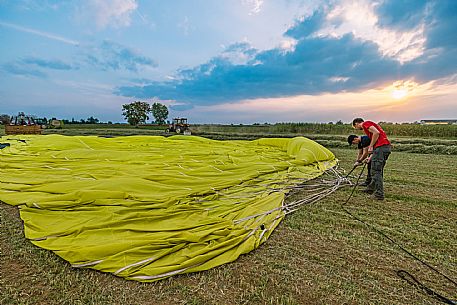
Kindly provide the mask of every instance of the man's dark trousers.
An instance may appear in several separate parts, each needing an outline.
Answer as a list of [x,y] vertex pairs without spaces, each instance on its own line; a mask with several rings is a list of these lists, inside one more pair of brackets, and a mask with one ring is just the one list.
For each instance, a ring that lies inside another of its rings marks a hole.
[[391,152],[391,145],[384,145],[375,148],[372,155],[371,162],[371,176],[372,180],[370,184],[367,186],[367,190],[373,191],[374,196],[380,198],[384,198],[383,179],[383,170],[385,166],[387,160]]

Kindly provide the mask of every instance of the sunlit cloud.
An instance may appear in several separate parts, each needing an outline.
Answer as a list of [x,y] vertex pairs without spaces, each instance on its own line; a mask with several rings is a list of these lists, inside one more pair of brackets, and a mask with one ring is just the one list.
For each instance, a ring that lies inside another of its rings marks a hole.
[[295,48],[297,44],[297,41],[294,39],[288,37],[284,37],[283,41],[282,39],[279,45],[279,48],[285,51],[293,51]]
[[[443,25],[437,26],[433,18],[424,19],[414,26],[409,27],[410,31],[403,31],[380,26],[379,19],[374,10],[374,5],[366,0],[348,1],[344,0],[335,6],[322,7],[310,14],[297,20],[284,34],[284,38],[294,42],[284,47],[280,46],[266,50],[258,50],[253,48],[246,42],[235,43],[205,63],[194,67],[178,70],[175,78],[164,81],[157,81],[144,86],[121,86],[114,92],[119,95],[143,98],[150,96],[157,96],[163,99],[171,99],[196,106],[234,102],[251,99],[261,102],[266,98],[291,97],[305,95],[321,95],[331,93],[359,92],[371,88],[385,86],[399,80],[413,80],[422,84],[454,74],[456,70],[455,49],[451,40],[436,39],[433,37],[445,35],[455,23],[451,18]],[[428,14],[443,15],[442,20],[446,18],[448,9],[452,9],[452,2],[442,1],[437,3]],[[403,88],[396,88],[394,96],[398,99],[405,98],[410,92]],[[425,41],[434,40],[439,48],[426,48]],[[427,27],[427,37],[423,36]]]
[[264,0],[242,0],[242,3],[250,8],[249,15],[253,15],[258,14],[261,10]]
[[391,94],[392,98],[399,100],[414,95],[416,90],[419,86],[416,82],[409,80],[406,81],[400,80],[395,82],[390,86]]
[[376,3],[365,0],[344,0],[327,14],[327,22],[325,26],[316,33],[316,36],[324,36],[329,35],[335,37],[341,37],[348,33],[352,33],[354,37],[373,42],[377,44],[382,54],[396,59],[402,62],[410,61],[422,55],[424,51],[426,39],[424,35],[424,25],[420,24],[413,28],[405,31],[389,28],[379,27],[379,18],[374,11]]
[[85,15],[88,20],[94,20],[98,29],[103,29],[110,26],[116,28],[130,26],[132,13],[136,11],[138,7],[138,4],[136,0],[85,0],[84,4],[81,8],[81,14]]

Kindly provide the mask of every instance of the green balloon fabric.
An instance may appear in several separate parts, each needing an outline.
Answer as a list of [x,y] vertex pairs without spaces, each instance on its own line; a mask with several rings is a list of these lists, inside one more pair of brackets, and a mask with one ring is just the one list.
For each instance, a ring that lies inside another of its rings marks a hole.
[[290,186],[315,178],[336,165],[336,158],[328,149],[304,137],[289,139],[261,139],[253,141],[218,141],[192,136],[136,136],[108,138],[92,136],[30,135],[1,137],[1,142],[11,144],[0,150],[0,201],[19,207],[26,237],[39,247],[51,250],[75,267],[88,267],[132,280],[155,281],[177,274],[206,270],[237,259],[240,255],[252,251],[266,240],[284,217],[284,199]]

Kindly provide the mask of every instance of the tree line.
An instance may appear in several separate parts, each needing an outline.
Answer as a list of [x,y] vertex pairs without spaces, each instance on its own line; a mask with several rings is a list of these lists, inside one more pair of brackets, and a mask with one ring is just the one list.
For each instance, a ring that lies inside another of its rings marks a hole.
[[[91,116],[86,119],[75,120],[73,117],[71,120],[66,119],[58,120],[58,119],[54,117],[50,119],[46,118],[48,117],[44,117],[30,116],[32,117],[35,124],[42,125],[48,125],[52,123],[52,121],[60,121],[65,124],[97,124],[101,123],[99,119],[92,116]],[[11,123],[11,116],[6,114],[0,114],[0,124],[7,125]],[[112,124],[112,122],[108,120],[108,124]]]
[[[167,106],[163,104],[156,102],[151,105],[146,102],[136,101],[131,103],[122,105],[122,113],[124,117],[130,125],[136,126],[140,124],[145,124],[148,119],[149,121],[149,113],[154,117],[154,123],[159,124],[165,124],[169,114]],[[75,120],[73,117],[71,120],[65,119],[58,120],[65,124],[97,124],[102,123],[99,119],[91,116],[86,119]],[[40,118],[41,117],[32,116],[36,124],[45,125],[51,124],[52,121],[57,120],[56,118],[48,119],[46,117]],[[6,114],[0,114],[0,124],[6,125],[10,123],[11,116]],[[112,122],[108,120],[107,124],[112,124]]]

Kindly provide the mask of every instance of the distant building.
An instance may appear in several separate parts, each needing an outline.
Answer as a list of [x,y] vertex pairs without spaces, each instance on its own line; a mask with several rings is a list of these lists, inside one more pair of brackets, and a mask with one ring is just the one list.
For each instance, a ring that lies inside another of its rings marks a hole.
[[440,119],[438,120],[421,120],[420,123],[426,125],[435,125],[439,124],[444,125],[456,124],[457,126],[457,120],[448,120]]

